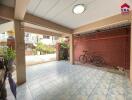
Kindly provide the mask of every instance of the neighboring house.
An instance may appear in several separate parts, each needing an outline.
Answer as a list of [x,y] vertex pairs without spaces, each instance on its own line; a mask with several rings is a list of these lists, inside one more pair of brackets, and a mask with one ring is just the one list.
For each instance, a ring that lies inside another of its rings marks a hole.
[[58,38],[59,37],[53,36],[49,36],[45,35],[35,34],[27,32],[25,34],[25,45],[26,55],[31,55],[34,53],[32,51],[35,47],[38,42],[42,42],[43,44],[50,45],[56,45]]
[[[54,36],[49,36],[45,35],[35,34],[27,32],[25,32],[25,45],[26,55],[31,55],[32,53],[32,49],[35,48],[36,44],[36,43],[41,42],[47,45],[55,45],[57,43],[58,37]],[[3,33],[1,33],[0,36],[0,45],[2,46],[6,46],[7,44],[7,39],[9,36],[7,32]]]
[[8,35],[5,31],[5,33],[0,33],[0,46],[6,46],[7,45],[7,41]]
[[8,35],[5,31],[5,33],[0,33],[0,42],[7,42]]
[[48,45],[55,45],[57,43],[58,37],[54,36],[46,36],[44,35],[42,39],[40,41],[45,44]]
[[47,45],[55,45],[57,43],[58,37],[54,36],[50,36],[37,34],[34,34],[26,32],[25,35],[25,43],[28,44],[35,44],[39,42],[41,42]]
[[[35,44],[39,42],[41,42],[47,45],[55,45],[58,39],[58,37],[54,36],[49,36],[37,34],[34,34],[26,32],[25,35],[25,44]],[[0,42],[7,42],[7,40],[8,36],[9,36],[7,32],[3,33],[0,33]],[[13,37],[14,37],[14,36],[13,35]]]

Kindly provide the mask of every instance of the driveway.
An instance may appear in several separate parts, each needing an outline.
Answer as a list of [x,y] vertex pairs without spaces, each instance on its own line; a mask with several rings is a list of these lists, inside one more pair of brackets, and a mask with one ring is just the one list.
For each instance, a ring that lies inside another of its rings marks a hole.
[[[26,83],[22,85],[17,87],[17,100],[132,100],[132,87],[128,77],[121,75],[116,74],[101,70],[92,65],[88,65],[87,67],[83,65],[72,65],[68,62],[64,61],[52,61],[54,62],[42,63],[44,64],[33,65],[32,67],[28,67],[26,71],[27,75],[27,79]],[[8,85],[7,90],[8,88],[8,96],[7,100],[15,100],[13,97]]]
[[47,62],[56,60],[56,54],[48,54],[44,55],[36,55],[26,56],[26,66],[38,64]]

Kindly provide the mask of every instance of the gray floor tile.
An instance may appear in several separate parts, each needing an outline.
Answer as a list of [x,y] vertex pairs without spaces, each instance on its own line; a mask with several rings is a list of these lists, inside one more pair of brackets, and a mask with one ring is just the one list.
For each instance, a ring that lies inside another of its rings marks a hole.
[[[57,62],[59,61],[53,61],[55,62],[51,62],[32,66],[27,68],[27,82],[23,85],[18,87],[17,90],[17,100],[132,100],[132,87],[130,82],[128,78],[124,76],[97,69],[92,65],[87,65],[90,67],[88,67],[81,65],[71,65],[70,63],[63,61]],[[10,91],[8,95],[8,100],[13,100],[13,96],[12,98],[11,93]]]

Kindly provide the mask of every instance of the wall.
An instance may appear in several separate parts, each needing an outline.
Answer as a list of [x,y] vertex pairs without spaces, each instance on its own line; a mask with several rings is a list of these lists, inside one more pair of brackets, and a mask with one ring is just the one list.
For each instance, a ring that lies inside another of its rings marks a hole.
[[25,55],[28,56],[33,55],[33,52],[31,51],[25,50]]
[[107,31],[98,32],[92,35],[86,36],[87,35],[76,37],[75,36],[74,43],[74,57],[75,61],[78,61],[81,54],[83,54],[82,50],[87,50],[90,52],[88,53],[96,52],[100,54],[105,60],[105,62],[109,65],[113,66],[118,66],[123,67],[129,69],[130,57],[130,27],[126,27],[128,28],[120,28],[112,29],[108,31]]

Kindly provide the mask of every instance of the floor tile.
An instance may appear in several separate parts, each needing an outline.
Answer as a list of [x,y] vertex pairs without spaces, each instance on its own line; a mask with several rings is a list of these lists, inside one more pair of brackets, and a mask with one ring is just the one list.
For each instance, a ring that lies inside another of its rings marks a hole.
[[[84,65],[72,65],[68,62],[62,61],[54,61],[52,62],[35,65],[27,68],[27,82],[17,88],[17,100],[132,100],[132,86],[129,80],[126,76],[116,74],[101,70],[96,68],[92,65],[88,65],[87,67]],[[8,100],[12,100],[14,99],[11,92],[9,91],[8,92]],[[9,86],[8,89],[9,90]]]

